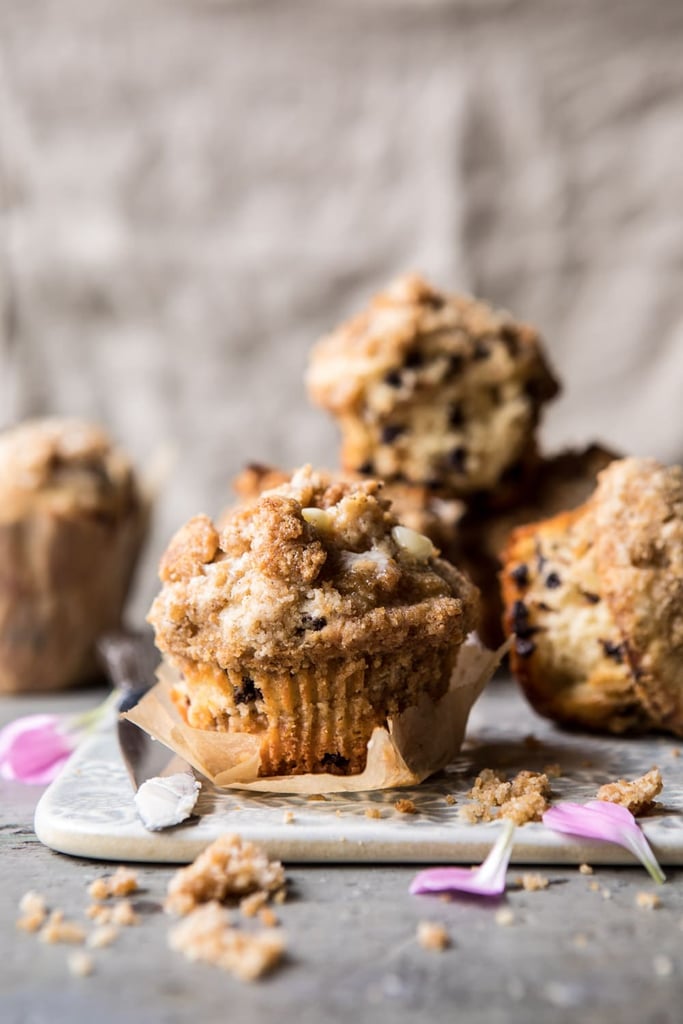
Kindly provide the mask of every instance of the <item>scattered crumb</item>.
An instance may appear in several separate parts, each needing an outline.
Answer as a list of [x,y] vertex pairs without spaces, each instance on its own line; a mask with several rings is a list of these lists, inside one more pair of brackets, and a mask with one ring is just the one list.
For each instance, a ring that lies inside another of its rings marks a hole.
[[113,874],[94,880],[88,888],[88,893],[93,900],[103,900],[113,897],[126,896],[138,891],[138,877],[136,872],[130,869],[119,866]]
[[87,907],[85,913],[87,917],[93,920],[98,924],[103,925],[110,923],[112,915],[112,908],[98,903],[94,903]]
[[182,953],[192,961],[202,961],[219,967],[232,973],[242,980],[253,981],[272,969],[281,961],[285,948],[284,939],[277,929],[267,929],[257,933],[239,931],[231,926],[228,912],[218,902],[212,901],[195,909],[169,932],[169,948]]
[[543,773],[549,778],[558,778],[562,776],[562,771],[561,767],[559,763],[550,763],[552,764],[545,765],[543,769]]
[[530,892],[539,891],[547,889],[549,884],[548,878],[537,873],[525,873],[520,877],[519,882],[524,890]]
[[417,814],[418,810],[415,804],[411,799],[401,798],[394,803],[395,810],[403,814]]
[[600,883],[596,881],[590,881],[589,886],[588,885],[589,891],[596,892],[600,891]]
[[572,942],[575,947],[581,949],[585,949],[588,945],[588,938],[585,934],[581,933],[577,933],[573,938]]
[[425,921],[418,922],[417,933],[417,941],[422,948],[433,951],[444,951],[451,943],[450,937],[446,928],[440,923]]
[[134,910],[132,904],[127,900],[122,900],[113,907],[111,913],[111,923],[123,926],[134,926],[140,923],[140,917]]
[[238,835],[229,833],[220,837],[212,843],[188,866],[177,871],[169,883],[165,908],[167,912],[183,915],[193,910],[198,904],[213,901],[223,902],[229,897],[243,896],[258,890],[272,891],[282,888],[285,879],[283,866],[278,861],[270,861],[263,850],[255,844],[242,840]]
[[279,919],[270,906],[264,906],[259,911],[258,916],[261,923],[270,928],[275,927],[279,924]]
[[636,893],[635,902],[637,907],[641,909],[653,910],[659,908],[661,905],[661,901],[658,895],[655,892],[641,891]]
[[680,748],[676,747],[675,747],[671,749],[671,756],[675,758],[680,758],[681,754],[681,752]]
[[119,929],[113,925],[104,925],[98,927],[88,936],[87,943],[88,947],[93,948],[103,948],[109,946],[119,937]]
[[28,891],[22,897],[19,903],[20,916],[15,923],[17,928],[27,932],[36,932],[45,922],[47,915],[47,907],[44,897],[40,894],[34,891]]
[[503,927],[509,926],[513,924],[515,920],[514,914],[510,908],[503,907],[496,911],[495,918],[496,924]]
[[593,875],[593,867],[586,863],[582,863],[579,867],[580,874],[585,875]]
[[601,893],[602,899],[606,901],[611,899],[612,898],[612,894],[610,890],[606,888],[602,888]]
[[382,816],[380,810],[374,807],[369,807],[364,812],[366,817],[372,819],[380,819]]
[[65,920],[63,910],[54,910],[40,931],[38,936],[41,941],[50,944],[62,943],[75,944],[80,944],[84,942],[86,937],[85,929],[76,922]]
[[283,814],[283,824],[291,824],[295,822],[295,816],[292,810],[286,810]]
[[273,902],[279,905],[283,904],[286,900],[286,889],[283,885],[283,887],[276,891],[273,897]]
[[597,793],[597,800],[615,803],[625,807],[635,815],[641,814],[652,806],[654,799],[661,791],[663,787],[662,777],[659,768],[655,766],[648,772],[642,776],[632,781],[623,779],[601,786]]
[[327,802],[328,798],[322,794],[311,794],[306,797],[307,801],[312,802]]
[[334,814],[338,817],[342,817],[342,813],[341,810],[337,809]]
[[659,977],[667,977],[671,975],[673,971],[673,963],[670,957],[663,955],[658,955],[653,958],[653,969],[655,974]]
[[85,977],[91,975],[94,970],[94,963],[92,958],[89,954],[79,951],[71,954],[68,958],[68,967],[70,974],[79,977]]
[[260,890],[245,897],[240,901],[239,908],[243,916],[250,918],[255,916],[261,909],[268,900],[268,893],[262,890]]
[[521,826],[532,821],[539,821],[548,806],[547,800],[550,790],[547,774],[525,770],[521,771],[509,782],[501,772],[485,768],[477,777],[472,788],[468,794],[472,802],[460,809],[459,816],[471,823],[479,821],[487,822],[499,818],[506,818]]
[[451,806],[455,805],[457,801],[455,796],[451,794],[447,794],[445,797],[445,801],[447,805]]

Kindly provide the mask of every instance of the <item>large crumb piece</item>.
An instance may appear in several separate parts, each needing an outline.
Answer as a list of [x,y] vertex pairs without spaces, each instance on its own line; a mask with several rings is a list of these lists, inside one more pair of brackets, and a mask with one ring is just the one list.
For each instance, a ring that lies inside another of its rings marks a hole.
[[278,862],[269,860],[264,851],[255,844],[242,840],[237,834],[225,834],[208,846],[191,865],[176,872],[169,884],[165,908],[167,912],[182,915],[189,913],[199,904],[215,900],[221,902],[232,896],[238,897],[260,890],[271,892],[281,888],[285,879],[283,866]]
[[16,922],[16,927],[21,930],[28,932],[36,932],[45,922],[47,915],[47,907],[44,897],[40,894],[34,891],[28,891],[22,897],[19,904],[20,916]]
[[634,815],[642,814],[651,807],[655,798],[661,791],[663,787],[663,782],[660,770],[656,766],[642,776],[632,781],[622,779],[604,785],[598,790],[597,799],[603,801],[615,803],[625,807]]
[[451,943],[450,937],[446,928],[440,923],[425,921],[418,922],[417,933],[417,940],[420,946],[426,950],[441,951],[445,950]]
[[126,896],[138,891],[138,877],[136,872],[130,869],[119,866],[113,874],[94,880],[88,888],[88,893],[93,900],[102,900],[114,897]]
[[85,929],[76,922],[65,920],[63,910],[54,910],[39,933],[39,939],[48,944],[64,943],[73,944],[80,944],[84,942],[86,937]]
[[94,963],[92,957],[88,954],[80,951],[71,954],[67,960],[69,972],[76,977],[85,977],[91,975],[94,970]]
[[508,818],[518,825],[523,825],[532,821],[539,821],[547,807],[547,797],[551,791],[547,774],[525,770],[521,771],[509,782],[501,772],[485,768],[477,777],[473,786],[468,795],[472,802],[460,809],[459,816],[470,823],[491,821],[498,817]]
[[417,814],[418,810],[415,804],[411,799],[401,798],[394,803],[395,810],[403,814]]
[[257,932],[243,932],[231,926],[229,914],[218,902],[210,902],[194,910],[169,932],[169,944],[172,949],[182,953],[190,960],[212,964],[230,972],[245,981],[253,981],[274,968],[282,958],[285,947],[283,936],[277,929],[268,929]]
[[636,894],[635,900],[636,906],[642,909],[653,910],[659,908],[661,905],[661,901],[658,895],[655,892],[641,891]]
[[519,880],[520,884],[524,890],[530,892],[546,890],[550,884],[548,878],[538,873],[524,873]]

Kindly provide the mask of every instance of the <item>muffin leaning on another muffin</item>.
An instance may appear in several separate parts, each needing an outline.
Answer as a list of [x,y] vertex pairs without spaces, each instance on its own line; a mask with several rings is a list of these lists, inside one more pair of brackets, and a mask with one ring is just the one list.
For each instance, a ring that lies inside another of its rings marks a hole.
[[517,637],[511,656],[511,666],[532,704],[540,712],[560,722],[616,732],[657,727],[683,736],[683,468],[663,466],[648,459],[621,459],[601,472],[594,496],[581,508],[515,531],[505,553],[501,580],[506,608],[506,626]]
[[147,525],[148,512],[128,459],[97,426],[77,420],[53,418],[26,422],[0,436],[0,692],[56,690],[82,681],[96,672],[94,644],[99,634],[120,625],[122,610]]
[[307,380],[311,398],[336,416],[342,432],[342,464],[344,469],[423,486],[456,498],[495,490],[496,498],[513,500],[536,457],[535,431],[542,405],[557,393],[558,385],[542,352],[540,338],[532,328],[469,297],[443,295],[417,276],[407,275],[396,280],[385,292],[376,296],[367,310],[319,342],[312,353]]
[[309,772],[357,773],[365,767],[368,742],[374,728],[427,696],[435,702],[447,691],[459,648],[476,623],[477,591],[454,567],[436,557],[430,541],[397,523],[375,480],[358,483],[335,481],[305,468],[286,482],[226,516],[220,535],[207,517],[194,518],[173,538],[159,569],[163,585],[149,615],[159,647],[182,675],[172,695],[187,724],[201,729],[248,732],[261,737],[261,775]]

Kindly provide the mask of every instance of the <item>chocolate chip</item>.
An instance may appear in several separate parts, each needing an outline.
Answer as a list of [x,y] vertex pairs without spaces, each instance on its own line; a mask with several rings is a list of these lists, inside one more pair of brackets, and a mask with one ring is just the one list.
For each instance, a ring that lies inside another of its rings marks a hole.
[[501,475],[501,482],[508,483],[518,483],[523,479],[524,473],[524,464],[520,461],[519,461],[512,464],[505,469]]
[[407,353],[404,359],[405,368],[414,369],[420,368],[424,363],[424,358],[422,353],[418,349],[413,349]]
[[320,631],[327,625],[327,621],[325,617],[319,617],[304,615],[302,617],[302,624],[305,629],[313,631]]
[[601,638],[600,642],[603,648],[605,655],[619,664],[623,663],[624,657],[624,648],[622,644],[615,644],[608,640],[602,640]]
[[520,589],[526,588],[529,584],[529,571],[526,563],[521,563],[510,571],[510,576]]
[[553,571],[548,574],[545,581],[545,585],[550,589],[555,589],[561,586],[561,579],[558,573]]
[[263,699],[263,695],[260,689],[256,687],[252,679],[247,676],[243,676],[241,687],[235,690],[234,695],[235,704],[250,703]]
[[328,752],[323,755],[321,761],[322,767],[333,767],[342,770],[347,769],[350,760],[337,752]]
[[405,432],[405,426],[398,424],[388,424],[383,427],[381,433],[381,443],[386,444],[390,444],[398,437]]
[[361,474],[368,475],[372,474],[374,471],[374,465],[372,460],[366,460],[357,467],[357,472]]
[[402,384],[402,375],[399,369],[391,369],[385,375],[384,380],[387,385],[396,388],[400,388]]
[[448,365],[449,375],[457,375],[462,371],[464,364],[464,359],[462,355],[457,353],[452,353],[449,357]]
[[531,656],[537,648],[534,641],[530,639],[517,637],[515,643],[515,648],[517,655],[521,658],[527,658]]
[[588,591],[582,590],[581,593],[584,598],[591,604],[596,604],[600,602],[600,597],[598,594]]
[[536,627],[532,626],[529,620],[529,610],[526,604],[521,600],[517,600],[513,603],[511,617],[511,625],[513,631],[517,637],[528,638],[535,634],[538,631]]
[[442,489],[442,481],[437,478],[430,478],[424,481],[424,486],[428,489],[432,491],[437,491]]
[[459,428],[464,425],[465,419],[462,404],[460,403],[455,403],[451,408],[449,414],[449,425],[454,428]]
[[474,360],[477,361],[485,360],[490,356],[491,352],[489,345],[484,341],[478,338],[474,343],[472,355]]
[[491,403],[495,406],[501,404],[502,400],[502,394],[500,388],[494,386],[490,388],[489,394],[490,394]]
[[515,358],[519,353],[519,339],[516,329],[509,325],[504,325],[500,331],[500,336],[511,358]]
[[457,446],[448,453],[448,465],[458,473],[465,473],[466,467],[467,449],[463,446]]

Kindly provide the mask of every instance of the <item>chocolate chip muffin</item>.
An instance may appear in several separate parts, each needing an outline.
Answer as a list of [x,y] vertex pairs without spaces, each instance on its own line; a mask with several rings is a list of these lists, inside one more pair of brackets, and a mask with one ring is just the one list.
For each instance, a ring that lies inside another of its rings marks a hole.
[[657,728],[683,735],[683,468],[663,466],[651,459],[617,459],[601,472],[595,494],[581,508],[515,531],[506,550],[501,578],[508,630],[516,636],[510,664],[536,710],[563,723],[616,732]]
[[543,404],[555,395],[559,387],[545,359],[538,334],[530,327],[469,297],[443,295],[417,276],[403,276],[375,298],[367,310],[319,342],[312,352],[307,382],[312,399],[337,417],[342,433],[342,468],[426,487],[453,497],[468,498],[481,491],[514,497],[536,458],[535,430]]
[[261,775],[310,772],[357,773],[365,767],[368,742],[375,727],[426,697],[436,702],[446,691],[461,644],[476,624],[477,592],[455,568],[436,557],[431,541],[398,523],[376,480],[359,483],[335,480],[304,467],[284,483],[228,514],[219,533],[207,516],[194,517],[172,540],[159,568],[163,587],[148,616],[156,632],[157,645],[181,674],[172,696],[187,724],[199,729],[253,733],[261,737]]
[[78,683],[95,673],[94,642],[101,633],[118,626],[149,516],[130,461],[99,427],[79,420],[54,418],[27,422],[0,435],[0,692],[52,690]]

